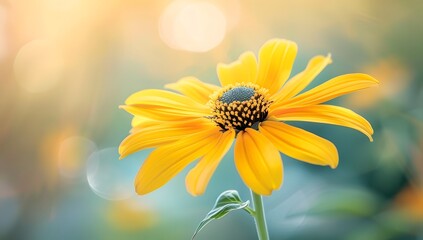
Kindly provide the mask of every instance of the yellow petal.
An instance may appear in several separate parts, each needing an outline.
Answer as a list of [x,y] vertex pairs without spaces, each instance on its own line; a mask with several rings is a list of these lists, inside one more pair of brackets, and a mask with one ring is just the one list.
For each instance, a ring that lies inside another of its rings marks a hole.
[[186,178],[186,183],[187,191],[194,196],[197,196],[203,194],[208,184],[210,179],[221,160],[231,146],[233,141],[235,137],[235,132],[232,130],[228,130],[222,134],[219,140],[215,146],[214,146],[212,151],[208,152],[188,174]]
[[214,126],[211,122],[204,118],[195,119],[186,121],[176,121],[159,123],[151,124],[150,126],[142,127],[137,127],[133,129],[130,135],[125,138],[122,142],[119,147],[119,153],[121,159],[135,152],[143,149],[161,146],[178,140],[185,136],[189,135],[202,130],[203,129],[207,129]]
[[151,125],[154,124],[155,121],[149,118],[142,116],[134,116],[131,122],[131,126],[134,128],[141,127],[146,127]]
[[141,116],[134,116],[131,122],[131,126],[134,127],[135,127],[140,124],[144,122],[145,120],[145,118]]
[[210,114],[205,111],[203,112],[194,111],[187,109],[173,108],[157,106],[150,106],[130,105],[124,105],[119,108],[121,108],[135,116],[142,116],[153,120],[160,121],[179,121],[192,119],[197,118],[201,118]]
[[217,69],[218,76],[222,86],[225,86],[231,84],[240,83],[244,82],[245,84],[249,82],[254,83],[256,82],[257,68],[257,64],[255,56],[252,52],[246,52],[240,56],[238,60],[230,64],[218,64]]
[[180,79],[178,82],[165,85],[166,88],[171,89],[177,91],[190,98],[193,99],[198,102],[203,104],[207,103],[210,99],[209,97],[211,94],[219,89],[219,87],[211,84],[207,84],[202,82],[196,78],[194,77],[187,77]]
[[256,193],[262,195],[270,195],[273,190],[277,189],[281,186],[282,182],[283,167],[281,157],[278,151],[268,139],[259,132],[250,128],[248,128],[244,131],[239,132],[237,138],[235,146],[235,164],[238,171],[245,184]]
[[328,165],[333,168],[336,168],[338,164],[338,153],[334,144],[327,140],[309,132],[299,128],[291,126],[281,122],[270,121],[266,121],[260,124],[260,132],[265,136],[283,153],[291,157],[308,163],[319,165]]
[[140,91],[131,95],[126,101],[126,105],[120,106],[128,112],[134,115],[156,120],[163,121],[178,120],[205,116],[210,114],[210,109],[205,104],[201,104],[188,97],[168,91],[160,90],[150,89],[146,90]]
[[183,138],[173,143],[162,146],[153,151],[148,157],[140,169],[135,180],[135,184],[136,192],[141,195],[146,194],[162,186],[192,162],[198,158],[213,150],[213,148],[219,139],[222,133],[218,127],[215,127],[201,131]]
[[297,45],[293,42],[286,40],[277,39],[273,39],[265,43],[260,50],[259,56],[258,71],[257,84],[263,87],[268,89],[270,94],[276,93],[283,85],[289,77],[296,56],[297,50]]
[[352,74],[347,74],[336,77],[314,88],[291,99],[285,102],[280,103],[276,103],[274,107],[281,106],[297,106],[312,105],[326,102],[339,96],[347,94],[356,91],[367,88],[377,86],[379,82],[372,77],[366,74],[358,73]]
[[[130,133],[134,133],[143,129],[148,128],[154,126],[161,126],[161,127],[169,125],[181,123],[175,119],[171,121],[161,121],[149,118],[148,118],[144,116],[135,115],[132,120],[131,124],[132,126],[132,130],[131,128]],[[200,117],[195,118],[191,117],[192,118],[187,118],[182,120],[183,124],[184,123],[188,121],[195,121],[195,120],[199,121],[203,121],[206,119],[202,118],[198,118]],[[209,122],[211,121],[206,121]]]
[[275,102],[290,98],[298,94],[312,82],[315,78],[326,66],[332,62],[330,54],[326,57],[322,56],[317,56],[311,59],[308,64],[305,70],[295,76],[289,81],[283,87],[279,93],[274,96],[274,100]]
[[201,104],[188,97],[175,93],[169,91],[153,89],[146,89],[148,90],[143,90],[135,93],[128,97],[124,104],[129,106],[150,107],[161,107],[179,109],[186,109],[190,111],[203,111],[208,108],[203,104]]
[[329,105],[313,105],[304,107],[288,109],[275,109],[271,114],[271,116],[275,117],[279,120],[286,121],[302,121],[324,123],[337,125],[352,128],[361,132],[367,136],[372,141],[373,130],[369,122],[361,116],[354,112],[348,109],[342,107]]

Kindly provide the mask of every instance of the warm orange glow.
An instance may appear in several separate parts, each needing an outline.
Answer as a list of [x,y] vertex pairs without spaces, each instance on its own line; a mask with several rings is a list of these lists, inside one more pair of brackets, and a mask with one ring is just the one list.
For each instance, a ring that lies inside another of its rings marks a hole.
[[81,136],[72,136],[67,138],[61,143],[58,156],[58,165],[59,171],[62,176],[69,178],[76,178],[82,176],[85,165],[90,155],[95,151],[96,147],[95,143],[89,139]]
[[397,196],[395,200],[395,205],[396,209],[406,214],[410,217],[417,220],[423,220],[423,190],[422,188],[410,186],[402,190]]
[[110,225],[116,228],[132,231],[139,231],[140,229],[144,229],[149,228],[155,225],[158,221],[158,217],[156,213],[146,205],[142,203],[140,199],[131,199],[126,200],[122,201],[116,201],[109,203],[112,205],[108,208],[107,215],[107,220],[109,221]]
[[377,78],[382,80],[380,87],[376,88],[366,89],[362,93],[358,94],[354,94],[348,97],[347,103],[355,107],[364,108],[368,108],[374,105],[379,101],[385,99],[399,95],[407,87],[411,80],[412,74],[408,68],[402,63],[398,59],[388,58],[382,60],[375,64],[364,67],[364,71],[369,73]]

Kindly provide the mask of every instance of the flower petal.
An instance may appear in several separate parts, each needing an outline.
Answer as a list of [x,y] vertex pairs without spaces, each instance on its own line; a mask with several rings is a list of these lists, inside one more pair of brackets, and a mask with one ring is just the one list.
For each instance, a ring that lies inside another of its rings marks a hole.
[[312,105],[326,102],[339,96],[363,89],[376,86],[378,85],[379,81],[372,77],[366,74],[358,73],[352,74],[347,74],[336,77],[314,88],[291,99],[285,102],[276,103],[274,107],[281,106],[297,106]]
[[254,83],[256,82],[257,68],[257,64],[255,56],[252,52],[246,52],[241,55],[238,60],[230,64],[223,64],[221,63],[217,65],[217,72],[222,86],[226,86],[226,85],[244,82],[245,83],[249,82]]
[[119,153],[121,159],[135,152],[143,149],[161,146],[178,140],[185,136],[195,133],[204,129],[213,128],[214,126],[210,121],[204,118],[200,118],[187,121],[158,122],[154,123],[152,122],[144,127],[136,127],[132,129],[131,134],[124,139],[121,143],[119,147]]
[[338,164],[338,153],[334,144],[329,141],[314,134],[299,128],[285,124],[286,123],[271,121],[266,121],[260,124],[260,132],[265,136],[283,153],[291,157],[308,163],[319,165],[328,165],[332,168],[336,168]]
[[285,84],[279,93],[274,96],[274,100],[275,102],[279,101],[283,101],[284,99],[288,99],[296,95],[309,85],[326,66],[332,62],[330,54],[326,57],[322,56],[317,56],[311,59],[308,64],[305,70],[295,76]]
[[281,186],[282,182],[283,167],[281,157],[278,151],[268,139],[259,132],[250,128],[248,128],[244,131],[239,132],[237,138],[235,146],[235,161],[236,167],[241,177],[247,186],[252,189],[255,193],[263,195],[270,195],[273,190],[277,189]]
[[151,90],[146,90],[140,91],[130,96],[126,101],[127,104],[119,107],[136,116],[140,116],[154,120],[164,121],[185,119],[202,117],[210,114],[210,109],[205,104],[201,104],[188,97],[168,91],[160,90]]
[[186,109],[190,111],[203,111],[209,108],[203,104],[201,104],[188,97],[175,93],[169,91],[153,89],[146,89],[148,90],[143,90],[135,93],[128,97],[124,104],[129,106],[150,107],[161,107],[179,109]]
[[187,120],[197,118],[201,118],[210,115],[208,112],[210,110],[204,112],[194,111],[190,109],[173,107],[173,108],[168,107],[156,106],[131,105],[123,105],[119,107],[135,116],[142,116],[157,121],[176,121]]
[[146,118],[145,118],[141,116],[134,116],[131,122],[131,126],[134,127],[135,127],[145,122]]
[[203,194],[215,170],[223,157],[227,152],[231,146],[233,141],[235,137],[235,132],[232,130],[228,130],[221,135],[219,140],[213,148],[213,150],[207,153],[188,174],[186,178],[186,183],[187,191],[194,196],[197,196]]
[[194,77],[187,77],[180,79],[178,82],[164,85],[166,88],[171,89],[177,91],[190,98],[202,104],[206,103],[210,100],[209,96],[214,92],[219,89],[219,87],[211,84],[207,84],[202,82],[196,78]]
[[354,112],[348,109],[342,107],[329,105],[314,105],[310,106],[288,109],[275,109],[270,115],[277,118],[278,120],[287,121],[302,121],[324,123],[338,125],[346,127],[352,128],[361,132],[367,136],[372,141],[373,130],[369,122],[361,116]]
[[213,150],[213,148],[222,134],[219,127],[206,129],[188,136],[173,143],[162,146],[153,151],[147,158],[136,176],[135,183],[136,192],[141,195],[146,194],[162,186],[196,159]]
[[277,92],[283,85],[289,77],[296,56],[297,50],[297,45],[293,42],[286,40],[277,39],[273,39],[265,43],[260,50],[259,57],[257,82],[256,83],[262,87],[269,89],[269,94],[273,94]]

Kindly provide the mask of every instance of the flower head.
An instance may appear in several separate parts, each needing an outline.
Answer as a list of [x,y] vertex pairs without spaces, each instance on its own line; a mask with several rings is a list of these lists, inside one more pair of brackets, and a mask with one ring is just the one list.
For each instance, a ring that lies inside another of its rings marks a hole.
[[218,64],[217,69],[221,87],[204,83],[193,77],[187,77],[165,87],[179,93],[161,90],[143,90],[130,96],[122,108],[134,115],[131,133],[121,144],[119,150],[122,158],[134,152],[148,148],[155,148],[140,168],[135,183],[137,193],[146,194],[162,186],[192,162],[199,159],[195,167],[191,169],[186,178],[187,190],[193,195],[199,195],[204,192],[218,164],[235,140],[235,165],[244,183],[255,192],[262,195],[269,195],[281,186],[283,177],[283,166],[279,151],[291,157],[308,163],[336,168],[338,164],[338,153],[333,143],[312,133],[287,124],[290,121],[304,121],[331,124],[352,128],[366,134],[372,142],[373,131],[369,122],[359,115],[348,109],[323,103],[345,94],[377,85],[378,81],[369,75],[357,73],[338,76],[310,90],[302,92],[309,84],[331,61],[331,56],[316,56],[310,60],[305,70],[294,76],[288,81],[298,48],[294,42],[278,39],[274,39],[265,43],[259,51],[258,62],[253,52],[247,52],[241,55],[238,60],[230,64]]

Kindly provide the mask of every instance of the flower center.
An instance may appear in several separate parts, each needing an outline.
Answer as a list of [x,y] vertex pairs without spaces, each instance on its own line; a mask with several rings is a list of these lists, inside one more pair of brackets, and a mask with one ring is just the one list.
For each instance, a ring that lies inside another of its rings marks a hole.
[[268,109],[271,103],[271,102],[268,98],[268,90],[251,83],[239,83],[235,85],[230,85],[214,93],[211,97],[209,104],[212,110],[212,115],[210,118],[225,131],[230,129],[234,129],[237,131],[241,131],[249,127],[257,127],[257,123],[264,121],[268,114]]
[[240,87],[236,87],[229,90],[223,93],[220,99],[223,103],[225,103],[229,104],[235,101],[241,101],[239,102],[250,100],[253,95],[254,97],[255,91],[253,88],[241,86]]

